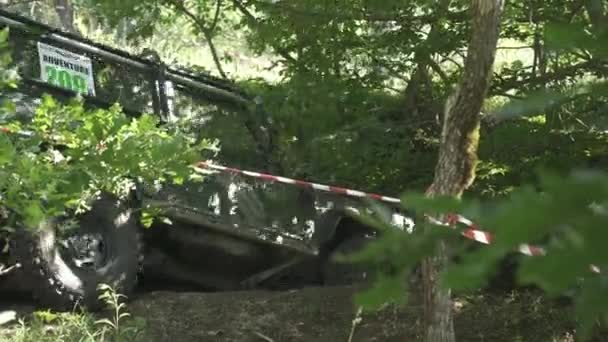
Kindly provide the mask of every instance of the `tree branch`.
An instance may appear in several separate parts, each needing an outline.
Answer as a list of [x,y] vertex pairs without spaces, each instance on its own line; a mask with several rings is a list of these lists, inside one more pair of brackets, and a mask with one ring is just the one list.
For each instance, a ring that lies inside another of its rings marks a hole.
[[[419,105],[418,101],[420,98],[420,84],[423,82],[430,83],[429,79],[428,70],[429,65],[436,72],[437,72],[444,81],[450,81],[447,76],[436,63],[432,60],[434,52],[427,48],[427,43],[435,39],[438,34],[438,23],[434,22],[431,26],[425,41],[420,44],[415,50],[414,55],[414,59],[417,63],[415,70],[405,89],[404,94],[405,102],[404,107],[405,111],[412,112],[416,112]],[[442,0],[438,2],[436,12],[439,17],[445,14],[450,6],[451,0]],[[427,87],[429,97],[433,96],[431,89]]]
[[[460,198],[462,194],[471,184],[475,177],[475,166],[477,162],[477,151],[479,138],[480,112],[490,83],[499,35],[501,18],[504,5],[503,0],[472,0],[471,5],[472,13],[472,29],[462,78],[455,90],[446,102],[438,158],[433,181],[427,193],[428,197],[441,196],[449,196]],[[444,241],[438,243],[436,256],[423,260],[422,266],[425,307],[426,341],[441,342],[455,342],[452,308],[451,290],[439,287],[439,275],[448,264],[448,249]]]
[[[253,113],[246,111],[246,116],[244,121],[244,125],[251,135],[256,144],[256,148],[263,158],[267,165],[266,166],[271,172],[278,173],[282,173],[282,167],[278,159],[278,149],[275,142],[277,134],[272,124],[264,114],[257,111]],[[227,78],[221,66],[218,54],[212,39],[212,32],[211,27],[207,27],[204,22],[193,13],[187,9],[182,1],[178,0],[166,0],[178,10],[187,16],[201,31],[208,43],[215,63],[222,77]],[[218,0],[216,11],[216,18],[218,16],[219,8],[221,5]]]
[[[238,0],[232,0],[235,7],[245,16],[252,26],[257,26],[261,25],[257,19],[246,7],[243,3]],[[298,61],[293,57],[285,50],[281,48],[276,46],[272,46],[276,53],[278,54],[291,64],[297,65]]]
[[422,24],[431,24],[437,21],[440,17],[452,21],[464,21],[468,16],[468,10],[453,12],[448,12],[438,16],[436,13],[425,15],[412,15],[408,12],[403,11],[399,12],[381,12],[371,13],[362,11],[361,15],[351,15],[336,11],[318,11],[298,8],[293,5],[295,2],[284,1],[274,2],[258,0],[253,0],[250,2],[256,6],[269,10],[281,11],[297,15],[336,20],[348,21],[355,20],[363,20],[371,22],[390,22],[394,21],[401,22],[416,22]]
[[606,21],[608,20],[606,13],[605,15],[604,0],[585,0],[584,6],[589,17],[591,23],[595,32],[599,33],[603,32],[606,28],[608,24]]
[[382,68],[383,68],[393,77],[401,80],[405,82],[409,82],[409,79],[403,76],[401,72],[394,70],[392,66],[385,62],[380,59],[376,58],[375,54],[368,55],[375,65],[376,64]]
[[568,23],[572,23],[575,18],[577,15],[585,5],[584,2],[587,0],[580,0],[572,3],[571,11],[568,15]]
[[[490,130],[495,128],[501,124],[507,122],[517,120],[522,118],[522,116],[502,116],[495,113],[489,113],[483,117],[482,116],[481,122],[485,127],[486,130]],[[589,92],[585,92],[581,93],[575,94],[574,95],[560,99],[555,103],[550,106],[546,106],[545,110],[550,110],[553,108],[558,108],[566,104],[577,100],[584,97],[592,94]],[[524,100],[524,97],[515,97],[514,95],[513,100]],[[498,94],[502,96],[507,96],[507,94]],[[581,111],[576,113],[580,115],[580,113],[586,111]]]
[[203,31],[203,34],[209,46],[212,56],[213,59],[217,69],[222,78],[227,79],[229,78],[227,76],[223,69],[220,58],[214,43],[213,44],[213,40],[212,35],[210,31]]
[[562,80],[574,76],[579,73],[586,71],[604,71],[608,69],[608,66],[605,66],[603,62],[595,60],[591,60],[559,69],[551,73],[547,73],[543,75],[530,77],[531,78],[521,79],[515,77],[498,81],[493,84],[490,91],[490,95],[495,95],[506,92],[506,91],[524,86],[528,86],[543,85],[547,83]]
[[[170,5],[174,6],[176,10],[180,11],[188,17],[200,30],[208,44],[215,64],[218,71],[222,78],[226,79],[228,78],[226,74],[223,69],[219,55],[214,43],[213,44],[212,30],[206,26],[202,19],[198,17],[193,13],[187,9],[182,1],[174,0],[167,0]],[[219,14],[220,0],[218,0],[218,6],[216,10],[216,19]]]
[[458,67],[458,70],[462,70],[463,69],[463,65],[459,63],[454,59],[452,57],[448,55],[444,56],[445,55],[439,55],[443,58],[441,62],[442,63],[446,61],[450,62],[455,65],[457,69]]
[[62,25],[63,29],[71,33],[80,34],[74,24],[74,10],[72,2],[69,0],[54,0],[53,5]]
[[216,27],[219,20],[219,16],[221,8],[222,2],[222,0],[217,0],[216,5],[216,9],[212,23],[209,28],[209,30],[212,34],[214,32]]
[[437,73],[442,80],[445,85],[449,84],[450,80],[448,75],[442,70],[440,65],[435,62],[432,58],[427,58],[427,63],[435,73]]

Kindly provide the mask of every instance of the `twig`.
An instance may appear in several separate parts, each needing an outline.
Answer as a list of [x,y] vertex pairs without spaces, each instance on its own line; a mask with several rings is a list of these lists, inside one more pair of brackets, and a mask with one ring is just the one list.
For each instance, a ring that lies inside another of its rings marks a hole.
[[7,268],[6,269],[4,265],[0,265],[0,276],[4,276],[21,267],[21,264],[17,263]]
[[257,273],[244,280],[240,282],[241,287],[246,288],[255,286],[272,277],[284,270],[296,264],[302,260],[302,258],[295,258],[270,269]]
[[221,10],[222,0],[217,0],[216,5],[216,9],[214,17],[212,22],[209,28],[209,32],[212,33],[216,30],[215,29],[219,20],[220,12]]
[[201,18],[196,16],[193,12],[188,9],[184,3],[177,0],[168,0],[169,5],[172,5],[176,10],[180,11],[190,19],[194,25],[198,27],[203,35],[208,44],[213,59],[217,69],[219,73],[222,78],[226,79],[228,78],[223,69],[219,56],[218,52],[212,39],[213,39],[212,32],[215,27],[220,12],[221,2],[218,1],[215,15],[214,22],[210,28],[206,27],[204,20]]
[[275,341],[271,338],[259,332],[254,332],[254,336],[255,335],[264,340],[267,342],[273,342]]
[[212,55],[212,57],[219,73],[222,78],[227,79],[229,79],[227,75],[224,71],[221,62],[217,49],[213,41],[212,33],[204,29],[203,34],[204,36],[207,41],[209,47]]
[[[246,5],[238,0],[232,0],[235,7],[242,13],[252,26],[257,26],[261,25],[257,18],[247,9]],[[279,46],[273,45],[275,46],[271,46],[275,51],[278,54],[282,57],[288,62],[292,64],[297,66],[298,62],[288,51],[284,49]]]
[[428,65],[438,74],[441,79],[446,85],[450,83],[450,80],[448,76],[434,60],[429,56],[426,60],[427,65]]
[[351,329],[348,340],[348,342],[352,342],[356,328],[360,323],[362,320],[361,316],[362,314],[362,308],[360,305],[359,307],[355,316],[355,317],[352,322]]
[[441,60],[441,63],[443,63],[447,61],[452,63],[453,64],[460,70],[464,69],[463,68],[463,65],[460,63],[456,61],[456,60],[449,56],[442,56],[444,55],[440,56],[444,59]]

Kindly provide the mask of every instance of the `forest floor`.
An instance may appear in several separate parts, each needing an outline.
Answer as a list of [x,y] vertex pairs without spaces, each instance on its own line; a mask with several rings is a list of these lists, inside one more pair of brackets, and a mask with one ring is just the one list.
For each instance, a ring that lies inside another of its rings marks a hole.
[[[144,341],[162,341],[277,342],[281,341],[326,342],[348,341],[357,311],[351,298],[356,291],[354,287],[317,287],[282,292],[252,291],[212,293],[159,291],[140,293],[128,305],[129,313],[146,323],[140,339]],[[570,309],[566,304],[544,299],[536,293],[523,291],[506,294],[481,294],[458,297],[455,303],[455,328],[458,341],[554,341],[559,342],[574,341]],[[410,304],[402,308],[390,305],[377,312],[363,312],[360,323],[354,328],[352,341],[421,341],[422,309],[412,297]],[[0,341],[29,341],[29,338],[17,337],[20,328],[9,324],[0,329]],[[27,321],[34,309],[29,303],[9,304],[4,303],[1,310],[13,309]],[[39,336],[33,337],[32,341],[41,340]]]

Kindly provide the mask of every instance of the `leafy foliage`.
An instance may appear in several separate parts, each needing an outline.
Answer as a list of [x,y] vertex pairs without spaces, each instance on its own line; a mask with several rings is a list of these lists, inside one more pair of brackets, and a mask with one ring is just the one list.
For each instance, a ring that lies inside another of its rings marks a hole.
[[[80,23],[103,29],[107,43],[131,49],[153,46],[166,58],[189,64],[193,62],[190,52],[210,45],[204,31],[213,28],[211,36],[224,69],[232,78],[242,78],[240,60],[243,55],[254,64],[268,65],[273,80],[243,80],[243,84],[262,97],[278,133],[273,143],[284,170],[295,176],[393,194],[410,189],[424,189],[431,179],[443,101],[460,73],[468,35],[468,3],[460,1],[392,1],[375,4],[368,1],[341,1],[334,3],[312,0],[298,2],[181,0],[113,1],[78,0],[73,2]],[[492,173],[474,188],[475,193],[491,196],[503,195],[516,185],[536,181],[531,170],[544,162],[534,157],[544,133],[552,132],[549,147],[585,148],[587,136],[606,126],[601,98],[586,96],[575,89],[579,80],[592,76],[599,77],[606,72],[600,49],[558,49],[552,23],[571,22],[576,28],[587,30],[586,39],[599,36],[585,8],[563,0],[541,2],[524,0],[509,3],[506,9],[495,79],[488,102],[498,102],[510,98],[520,99],[531,93],[545,94],[565,91],[568,96],[555,105],[537,107],[534,113],[546,119],[542,125],[527,125],[519,119],[501,120],[499,130],[512,132],[516,141],[526,138],[516,151],[503,147],[493,135],[481,132],[482,165],[503,165],[508,158],[510,172]],[[253,159],[268,158],[251,154],[252,136],[240,126],[248,118],[240,116],[217,120],[209,137],[220,138],[226,147],[220,155],[227,164],[257,167]],[[564,150],[562,162],[551,166],[558,168],[595,158],[596,153],[572,160]],[[209,61],[198,58],[199,69],[214,70]],[[497,107],[487,106],[486,116],[492,120],[496,115]],[[591,149],[595,152],[603,143],[598,138]],[[569,37],[558,32],[563,41]]]
[[[12,61],[12,60],[8,43],[9,28],[5,28],[0,31],[0,90],[10,88],[15,88],[16,86],[17,75],[14,69],[9,67]],[[0,96],[0,116],[4,116],[13,111],[14,111],[14,104],[3,96]],[[0,95],[4,95],[1,92]]]
[[602,172],[585,170],[566,175],[544,172],[539,176],[541,193],[527,185],[513,190],[507,198],[503,198],[489,205],[473,200],[459,202],[447,199],[426,199],[420,195],[410,194],[403,198],[409,206],[423,213],[433,213],[439,217],[445,214],[459,212],[493,234],[492,245],[473,248],[459,236],[460,231],[469,227],[456,226],[449,229],[444,226],[435,226],[432,230],[423,229],[428,223],[419,224],[412,235],[393,229],[386,223],[381,237],[364,250],[346,257],[348,262],[365,262],[380,272],[373,286],[359,295],[358,302],[369,308],[375,308],[388,301],[403,302],[407,284],[406,278],[414,269],[419,260],[434,253],[435,247],[440,240],[449,241],[453,252],[453,261],[442,276],[443,285],[459,291],[475,290],[486,285],[489,279],[500,271],[499,263],[519,249],[520,244],[531,243],[542,246],[546,252],[545,256],[521,258],[516,272],[518,282],[523,285],[536,285],[550,295],[558,297],[566,295],[574,298],[582,334],[588,334],[598,321],[607,322],[608,310],[605,294],[608,289],[605,274],[592,272],[592,265],[604,271],[608,262],[608,253],[604,247],[608,238],[605,227],[608,221],[607,203],[608,193],[608,175]]
[[25,319],[20,319],[17,325],[12,329],[4,327],[0,335],[0,341],[17,341],[21,342],[40,341],[77,341],[82,342],[125,341],[145,341],[144,331],[146,323],[141,317],[132,317],[123,303],[119,302],[122,297],[111,288],[104,285],[100,287],[101,294],[100,299],[104,300],[112,312],[112,318],[97,319],[93,314],[86,312],[53,312],[49,310],[35,311],[32,316]]
[[562,295],[569,289],[577,288],[575,300],[583,327],[585,332],[594,324],[596,319],[605,319],[608,309],[604,294],[607,290],[605,276],[591,272],[590,266],[594,265],[603,270],[608,262],[608,254],[603,247],[607,237],[605,227],[608,219],[605,209],[608,187],[608,176],[604,173],[588,171],[580,171],[566,177],[548,173],[542,176],[540,186],[543,191],[541,195],[529,187],[523,187],[514,191],[510,199],[499,202],[492,213],[480,215],[479,220],[483,227],[488,227],[495,234],[495,241],[490,248],[480,249],[465,256],[462,264],[454,267],[446,277],[447,283],[460,288],[470,288],[480,284],[486,277],[496,270],[497,263],[511,251],[516,250],[520,244],[528,242],[543,242],[548,256],[522,259],[517,278],[524,284],[536,284],[551,295]]
[[135,325],[128,321],[133,318],[127,310],[125,302],[126,296],[119,294],[111,287],[105,284],[100,284],[97,289],[102,293],[98,297],[112,310],[112,314],[111,318],[103,318],[95,321],[95,324],[104,326],[101,330],[102,339],[109,329],[109,331],[114,340],[118,341],[125,340],[135,340],[140,337],[141,329],[145,322],[141,320],[135,322]]
[[28,226],[33,226],[45,215],[55,216],[63,212],[66,206],[73,209],[83,205],[87,195],[100,191],[107,191],[124,196],[133,188],[134,182],[149,183],[169,181],[180,184],[194,175],[189,165],[200,159],[201,153],[209,144],[206,140],[196,143],[195,139],[167,128],[160,128],[157,117],[146,115],[136,119],[128,119],[116,105],[108,110],[99,109],[87,110],[78,99],[65,107],[46,95],[32,122],[28,124],[7,123],[12,131],[26,131],[32,134],[23,137],[3,135],[0,160],[3,174],[3,182],[1,186],[4,190],[3,205],[13,210],[26,220]]
[[[391,194],[425,188],[431,181],[444,98],[460,75],[469,29],[467,1],[336,1],[302,0],[297,2],[256,0],[244,1],[171,0],[109,1],[77,1],[90,21],[101,18],[139,43],[155,46],[162,40],[175,56],[187,45],[210,45],[209,30],[213,41],[235,33],[240,43],[246,40],[252,53],[262,56],[272,55],[270,68],[276,76],[271,83],[267,80],[242,80],[242,84],[261,96],[278,133],[274,142],[281,164],[290,175]],[[496,234],[496,244],[470,252],[455,231],[439,227],[426,234],[424,228],[411,235],[388,230],[376,244],[359,256],[384,271],[377,286],[363,298],[369,303],[382,303],[388,294],[401,296],[406,277],[419,259],[432,253],[437,239],[449,239],[462,261],[451,268],[445,278],[446,283],[461,289],[479,286],[495,271],[497,262],[523,242],[539,242],[547,248],[547,257],[523,259],[519,273],[522,282],[536,284],[556,296],[575,287],[579,316],[586,327],[608,307],[600,295],[605,290],[605,277],[589,273],[588,264],[606,265],[601,244],[605,217],[590,210],[589,203],[604,203],[605,174],[570,174],[572,167],[606,169],[608,140],[606,39],[608,16],[605,1],[522,0],[507,2],[493,83],[484,110],[477,181],[466,196],[479,201],[429,203],[415,196],[404,202],[420,210],[439,214],[456,209]],[[255,139],[242,126],[247,117],[217,116],[205,132],[224,141],[222,160],[231,165],[257,165],[255,161],[271,157],[252,154]],[[552,169],[554,174],[536,172],[539,168]],[[216,8],[221,8],[215,26]],[[224,66],[230,62],[227,58],[220,60]]]
[[[23,222],[27,227],[36,227],[43,218],[64,214],[68,210],[85,210],[88,198],[100,191],[107,191],[123,197],[133,190],[135,182],[151,184],[168,181],[179,184],[189,179],[197,178],[190,165],[200,159],[202,151],[212,145],[206,140],[185,134],[175,127],[164,126],[160,127],[158,119],[152,115],[144,115],[136,119],[128,119],[117,104],[109,109],[87,109],[82,100],[75,99],[66,105],[58,103],[49,96],[44,96],[31,122],[23,123],[5,116],[2,125],[6,131],[0,135],[0,187],[3,191],[0,204],[14,213],[9,226]],[[5,81],[6,85],[13,86],[12,81]]]
[[[603,246],[608,237],[605,227],[608,220],[606,209],[608,194],[608,175],[600,171],[585,169],[573,172],[562,172],[571,168],[573,159],[579,154],[589,156],[591,152],[578,143],[565,151],[556,156],[553,151],[543,151],[536,157],[544,166],[559,165],[558,172],[543,171],[534,175],[533,185],[523,185],[510,189],[509,194],[489,204],[472,199],[461,203],[443,199],[425,199],[419,195],[405,197],[404,202],[418,211],[440,216],[457,212],[463,214],[494,236],[489,246],[471,249],[457,239],[451,239],[454,260],[442,277],[443,285],[456,290],[474,290],[484,286],[500,269],[500,262],[509,257],[523,244],[530,243],[541,245],[546,253],[544,256],[518,259],[517,279],[520,284],[538,286],[548,294],[557,297],[567,295],[573,297],[582,336],[587,337],[597,323],[608,323],[608,303],[604,297],[608,289],[605,274],[592,271],[605,270],[608,260],[608,254]],[[378,255],[389,256],[381,263],[392,265],[392,273],[381,273],[376,284],[359,298],[366,304],[378,305],[394,295],[400,301],[405,288],[404,276],[410,273],[417,261],[434,253],[435,247],[440,240],[451,240],[443,233],[427,234],[426,229],[417,228],[419,232],[405,238],[401,232],[391,232],[364,251],[351,257],[355,261],[377,262]],[[533,115],[560,107],[582,96],[594,100],[605,98],[608,93],[605,80],[592,78],[584,82],[573,83],[567,88],[539,92],[523,99],[510,102],[498,112],[498,117],[517,117]],[[602,48],[607,37],[601,35],[591,36],[583,31],[570,27],[567,35],[554,27],[550,27],[548,39],[561,49],[584,49],[601,58],[606,56]],[[486,172],[505,175],[518,161],[510,160],[505,167],[490,164]],[[568,132],[569,136],[577,140],[593,138],[591,134]],[[545,133],[544,139],[552,140],[554,133],[541,126],[539,130]],[[596,140],[605,141],[604,132],[594,132]],[[504,135],[496,140],[513,148]],[[511,128],[508,132],[521,143],[522,134],[514,134]],[[536,120],[528,120],[532,127],[538,127]],[[453,227],[456,234],[467,227]],[[390,246],[408,246],[400,250]],[[412,245],[424,247],[415,249]],[[558,160],[561,155],[566,160]]]

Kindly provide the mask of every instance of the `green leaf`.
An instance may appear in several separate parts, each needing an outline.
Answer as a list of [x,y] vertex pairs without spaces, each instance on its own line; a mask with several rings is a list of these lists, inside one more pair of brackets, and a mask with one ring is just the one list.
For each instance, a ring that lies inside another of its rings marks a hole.
[[45,215],[39,202],[34,201],[30,201],[25,208],[23,213],[24,215],[24,222],[27,228],[34,229],[38,227],[40,222],[43,220]]
[[45,310],[43,311],[35,311],[33,314],[35,318],[47,324],[51,323],[59,319],[59,315],[58,315],[54,313],[49,310]]
[[531,116],[543,113],[548,109],[557,105],[563,100],[567,98],[567,94],[561,92],[550,90],[542,90],[531,93],[522,100],[513,100],[502,107],[494,114],[498,120],[507,120],[519,117]]
[[[16,106],[14,102],[5,100],[5,101],[2,102],[2,108],[5,112],[6,113],[14,113],[16,110]],[[15,86],[16,88],[16,84],[13,82],[11,82],[6,84],[8,87],[12,87]]]
[[1,30],[0,31],[0,43],[3,43],[8,41],[8,40],[10,29],[9,27],[6,27]]
[[15,156],[16,152],[15,148],[5,133],[1,132],[0,133],[0,165],[8,163],[12,161]]
[[155,213],[147,210],[143,210],[142,213],[141,219],[140,220],[142,224],[145,228],[150,228],[152,225],[156,216],[155,217]]

